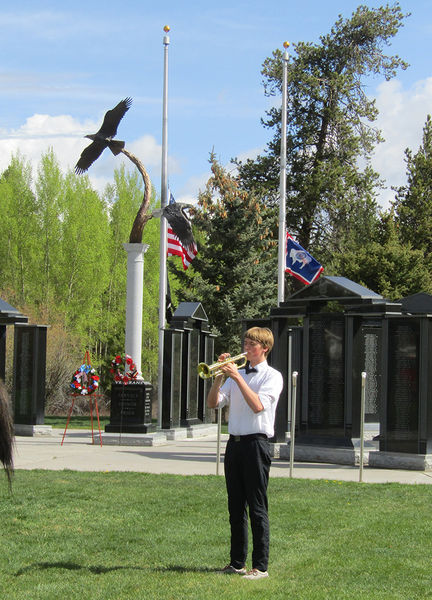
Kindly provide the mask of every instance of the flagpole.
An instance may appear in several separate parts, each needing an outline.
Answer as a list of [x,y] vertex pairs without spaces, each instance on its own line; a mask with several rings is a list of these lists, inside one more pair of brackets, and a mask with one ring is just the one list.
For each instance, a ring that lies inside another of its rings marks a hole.
[[[160,222],[160,269],[159,292],[159,340],[158,363],[158,428],[162,428],[162,392],[163,370],[164,340],[165,315],[166,311],[167,269],[167,223],[165,218],[162,214]],[[167,131],[168,119],[168,49],[170,41],[169,36],[165,35],[163,39],[164,49],[164,68],[163,91],[162,143],[161,187],[161,209],[163,210],[167,205],[168,175],[167,171],[168,155]],[[164,28],[166,34],[171,30],[167,24]]]
[[289,42],[284,42],[284,46],[285,50],[283,58],[282,95],[281,122],[281,139],[280,162],[280,188],[279,211],[279,234],[278,257],[278,302],[279,306],[284,300],[285,288],[285,265],[286,243],[286,140],[287,118],[287,78],[288,52]]

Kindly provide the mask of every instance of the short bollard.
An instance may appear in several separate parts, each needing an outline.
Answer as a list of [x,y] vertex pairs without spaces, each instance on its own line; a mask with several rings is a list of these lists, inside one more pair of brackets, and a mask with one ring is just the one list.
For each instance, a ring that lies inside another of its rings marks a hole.
[[296,413],[296,406],[297,384],[297,380],[298,374],[296,370],[292,374],[292,389],[291,412],[291,416],[290,439],[290,476],[292,479],[293,473],[294,458],[295,442],[295,435]]
[[220,449],[221,443],[221,430],[222,412],[222,408],[218,408],[217,411],[217,450],[216,455],[217,453],[216,462],[216,475],[219,475],[220,463],[220,457],[221,453]]
[[365,409],[365,405],[366,385],[367,373],[362,371],[361,376],[362,379],[361,384],[361,395],[360,418],[360,449],[359,472],[359,482],[363,482],[363,474],[364,452],[364,431]]

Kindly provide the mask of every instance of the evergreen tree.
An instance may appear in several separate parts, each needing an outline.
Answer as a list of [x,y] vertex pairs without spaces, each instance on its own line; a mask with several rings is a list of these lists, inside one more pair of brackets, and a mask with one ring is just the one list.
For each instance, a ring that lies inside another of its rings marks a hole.
[[398,188],[395,204],[395,208],[399,227],[400,240],[402,244],[410,243],[413,248],[421,250],[429,265],[432,263],[432,118],[428,115],[423,131],[423,139],[422,144],[415,155],[409,148],[405,152],[407,171],[407,185]]
[[[393,77],[398,69],[408,66],[397,56],[386,56],[383,50],[400,28],[404,18],[399,3],[377,8],[359,6],[350,19],[339,18],[329,34],[321,37],[319,44],[301,42],[295,46],[296,55],[291,58],[288,71],[287,144],[287,227],[295,234],[302,245],[313,252],[315,246],[344,246],[346,218],[352,232],[356,213],[376,212],[375,194],[378,178],[368,164],[370,153],[381,138],[379,132],[371,126],[377,115],[376,103],[367,97],[363,87],[367,76],[382,75],[387,79]],[[280,144],[280,109],[274,108],[269,111],[265,126],[277,130],[265,155],[239,164],[240,176],[244,185],[261,193],[270,201],[275,201],[275,193],[278,188]],[[281,93],[282,65],[282,52],[278,50],[264,62],[263,71],[266,94],[273,95]],[[359,159],[366,161],[366,167],[361,170]]]
[[210,325],[219,335],[215,344],[217,354],[222,351],[236,352],[240,349],[241,320],[245,318],[259,318],[267,315],[277,299],[277,263],[274,251],[276,243],[271,225],[271,211],[258,201],[254,194],[244,190],[234,178],[226,172],[212,154],[211,159],[212,176],[208,181],[205,191],[200,194],[193,221],[198,241],[198,253],[188,270],[184,273],[179,266],[173,266],[169,269],[175,271],[182,287],[176,292],[180,300],[193,301],[199,300],[207,314]]
[[409,243],[401,244],[393,210],[386,214],[382,214],[381,223],[375,239],[352,251],[341,254],[335,259],[339,272],[343,272],[345,276],[392,300],[398,300],[404,297],[421,291],[432,292],[432,277],[429,270],[425,269],[423,252],[417,249],[413,249]]

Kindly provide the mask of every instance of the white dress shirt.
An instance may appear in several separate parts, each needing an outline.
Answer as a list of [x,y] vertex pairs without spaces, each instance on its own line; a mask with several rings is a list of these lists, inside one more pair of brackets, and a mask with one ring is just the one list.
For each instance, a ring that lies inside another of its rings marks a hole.
[[283,379],[281,373],[268,365],[266,360],[255,366],[258,372],[246,374],[244,368],[238,371],[251,389],[257,393],[264,409],[257,414],[250,408],[234,380],[228,378],[219,391],[218,408],[230,405],[228,430],[231,435],[245,435],[259,433],[265,434],[269,437],[274,437],[274,422],[277,403],[283,387]]

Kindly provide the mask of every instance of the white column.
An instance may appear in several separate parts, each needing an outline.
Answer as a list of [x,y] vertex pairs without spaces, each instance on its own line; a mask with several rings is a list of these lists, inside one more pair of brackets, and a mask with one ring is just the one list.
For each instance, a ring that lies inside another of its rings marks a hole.
[[125,353],[131,356],[135,364],[140,375],[141,375],[142,328],[143,292],[144,255],[149,246],[141,243],[125,243],[123,246],[128,255],[127,258],[127,291],[126,314],[125,349]]

